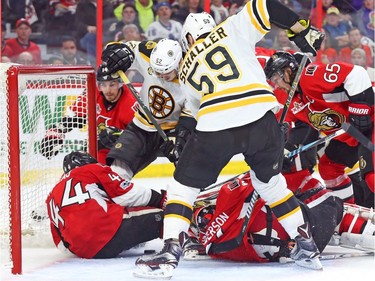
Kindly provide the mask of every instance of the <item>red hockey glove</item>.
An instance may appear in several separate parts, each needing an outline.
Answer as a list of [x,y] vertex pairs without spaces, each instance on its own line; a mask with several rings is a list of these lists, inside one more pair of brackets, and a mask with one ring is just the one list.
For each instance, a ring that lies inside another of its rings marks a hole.
[[58,154],[60,149],[61,149],[63,144],[64,138],[65,137],[63,133],[61,133],[61,131],[57,129],[52,128],[47,130],[45,135],[40,144],[40,152],[45,158],[50,159]]
[[372,120],[373,110],[371,106],[366,103],[352,103],[348,105],[349,118],[349,122],[355,127],[362,132],[367,131],[367,130],[372,128]]
[[305,30],[304,30],[298,34],[296,34],[292,31],[287,29],[287,33],[289,40],[293,41],[299,48],[302,52],[311,54],[311,55],[315,56],[317,55],[317,51],[319,50],[322,43],[325,35],[317,29],[315,27],[311,26],[310,22],[311,21],[302,19],[298,21],[304,28],[305,26]]
[[107,68],[103,68],[103,74],[108,75],[112,74],[120,70],[124,71],[128,70],[134,61],[134,53],[128,45],[124,43],[118,42],[109,42],[106,46],[102,53],[102,61],[107,64]]

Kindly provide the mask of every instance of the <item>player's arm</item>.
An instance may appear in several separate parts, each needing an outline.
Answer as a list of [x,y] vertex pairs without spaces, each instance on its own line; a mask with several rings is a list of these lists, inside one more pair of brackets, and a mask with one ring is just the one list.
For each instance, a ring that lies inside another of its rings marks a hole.
[[300,16],[282,4],[277,0],[266,0],[267,8],[268,12],[270,16],[270,22],[281,28],[286,29],[288,34],[289,39],[295,43],[301,50],[303,52],[312,54],[315,57],[324,38],[324,34],[311,25],[309,20],[301,19]]

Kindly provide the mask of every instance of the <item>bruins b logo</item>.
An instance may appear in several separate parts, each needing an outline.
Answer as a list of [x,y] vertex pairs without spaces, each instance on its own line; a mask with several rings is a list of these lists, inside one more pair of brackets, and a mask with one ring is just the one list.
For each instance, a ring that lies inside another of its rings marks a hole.
[[149,94],[148,92],[150,110],[152,114],[155,118],[160,119],[168,117],[173,111],[175,106],[175,103],[171,94],[163,88],[156,86],[154,86],[149,88]]

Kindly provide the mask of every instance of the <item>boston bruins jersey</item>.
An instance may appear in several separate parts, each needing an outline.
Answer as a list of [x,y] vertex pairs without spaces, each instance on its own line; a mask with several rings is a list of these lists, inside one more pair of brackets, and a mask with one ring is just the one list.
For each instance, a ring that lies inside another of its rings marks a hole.
[[[163,130],[173,129],[177,124],[180,116],[192,116],[192,112],[188,109],[186,95],[181,90],[179,82],[177,78],[173,82],[168,82],[158,78],[154,75],[150,65],[150,56],[153,49],[156,45],[156,42],[152,41],[146,41],[138,42],[132,41],[126,43],[133,49],[135,56],[135,60],[132,65],[132,68],[137,69],[144,78],[144,81],[140,93],[140,97]],[[156,129],[141,108],[139,108],[135,115],[133,122],[139,127],[147,131],[156,131]]]
[[230,17],[216,28],[204,39],[199,39],[190,49],[185,56],[179,74],[180,83],[184,91],[190,94],[188,99],[192,99],[192,104],[199,104],[199,109],[197,113],[197,130],[204,131],[215,131],[244,125],[259,120],[268,110],[279,111],[278,102],[266,80],[264,72],[255,55],[255,45],[271,28],[265,0],[249,1],[238,14]]

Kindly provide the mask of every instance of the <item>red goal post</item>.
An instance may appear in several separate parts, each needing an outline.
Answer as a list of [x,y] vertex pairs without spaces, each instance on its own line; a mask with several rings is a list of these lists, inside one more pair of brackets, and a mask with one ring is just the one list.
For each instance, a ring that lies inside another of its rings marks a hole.
[[[30,243],[34,246],[47,240],[52,244],[45,200],[49,192],[61,177],[63,157],[71,151],[81,149],[89,151],[92,155],[96,156],[96,91],[95,70],[90,66],[50,66],[46,65],[26,66],[0,63],[0,120],[2,124],[2,132],[0,136],[0,203],[1,207],[0,218],[0,269],[9,266],[14,274],[22,274],[22,248]],[[86,95],[88,102],[83,105],[82,111],[84,112],[81,126],[72,125],[74,129],[65,135],[63,146],[55,157],[48,159],[40,154],[40,142],[48,129],[58,122],[63,117],[70,116],[69,107],[80,95]]]

